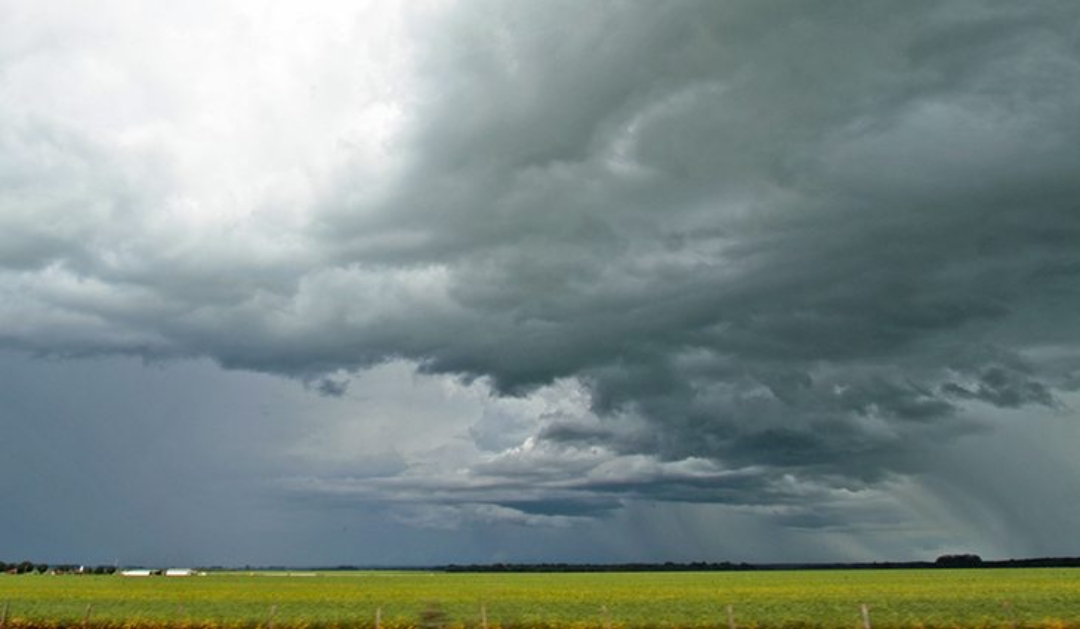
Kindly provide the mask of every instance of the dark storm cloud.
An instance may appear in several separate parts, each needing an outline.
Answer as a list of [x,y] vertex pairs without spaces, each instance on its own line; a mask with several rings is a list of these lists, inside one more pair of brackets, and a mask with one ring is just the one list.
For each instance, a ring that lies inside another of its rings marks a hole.
[[[702,378],[807,378],[814,368],[915,361],[919,346],[995,344],[994,334],[970,328],[994,325],[1053,289],[1043,278],[1067,286],[1077,233],[1072,168],[1077,162],[1069,104],[1076,101],[1077,66],[1072,42],[1049,7],[995,10],[978,4],[953,14],[935,7],[846,5],[821,14],[803,5],[678,5],[578,14],[570,25],[554,9],[476,10],[431,58],[437,91],[426,106],[407,183],[384,209],[343,208],[333,216],[343,259],[360,265],[385,258],[387,250],[368,246],[372,231],[407,230],[416,246],[395,247],[398,264],[445,265],[451,270],[449,296],[462,311],[428,315],[438,332],[406,322],[381,327],[377,344],[423,361],[429,370],[492,375],[503,390],[514,391],[570,374],[595,379],[601,405],[634,404],[654,389],[685,401],[701,390],[690,380],[703,370]],[[912,391],[935,384],[925,365],[913,365],[910,387],[903,381],[856,385],[900,417],[948,413],[948,400],[923,399]],[[702,365],[681,366],[682,355],[696,352]]]
[[[649,426],[630,437],[600,425],[549,424],[539,437],[564,445],[606,445],[622,455],[651,454],[668,461],[698,456],[732,465],[760,465],[840,484],[918,470],[918,450],[979,429],[960,405],[974,400],[1005,408],[1054,405],[1054,388],[1065,386],[1078,363],[1043,363],[1022,356],[1048,344],[1076,349],[1066,320],[1022,329],[1012,322],[1078,304],[1078,127],[1072,113],[1080,101],[1080,64],[1069,5],[907,4],[680,3],[577,9],[573,21],[551,6],[476,7],[427,55],[432,81],[405,187],[373,212],[341,205],[330,212],[341,261],[354,264],[443,265],[451,271],[449,297],[461,311],[426,318],[423,329],[390,327],[390,348],[422,361],[427,371],[489,375],[501,391],[520,392],[558,377],[577,376],[590,385],[596,410],[612,425],[622,412],[643,416]],[[655,495],[675,500],[745,500],[703,487],[681,489],[652,479]],[[408,233],[407,244],[389,248],[370,235]]]
[[[1059,392],[1076,387],[1080,353],[1074,313],[1080,308],[1080,61],[1073,3],[909,2],[685,2],[658,3],[468,3],[424,31],[402,131],[379,181],[349,159],[314,185],[311,214],[297,224],[252,223],[253,236],[222,228],[174,240],[163,222],[129,208],[169,200],[174,181],[154,170],[144,177],[9,121],[0,122],[2,153],[50,167],[14,169],[0,183],[12,239],[0,236],[5,344],[50,354],[109,352],[210,356],[224,366],[289,375],[330,396],[345,393],[345,374],[393,359],[414,360],[424,372],[487,379],[497,394],[523,395],[563,377],[587,386],[597,421],[545,417],[535,435],[549,456],[488,461],[473,465],[459,482],[437,483],[419,473],[339,485],[330,478],[298,484],[305,491],[393,497],[400,502],[505,506],[509,511],[475,510],[477,517],[596,513],[624,498],[747,505],[798,501],[784,479],[793,476],[826,493],[921,470],[926,449],[981,430],[972,408],[1057,408]],[[643,460],[653,470],[570,482],[561,470],[602,471],[604,464]],[[66,223],[70,204],[98,208],[93,221]],[[691,461],[717,466],[707,473],[679,474],[662,467]],[[485,432],[482,446],[504,441]],[[579,458],[592,447],[601,459]]]
[[1014,408],[1029,404],[1039,404],[1045,406],[1054,406],[1055,400],[1048,387],[1040,382],[1031,380],[1021,374],[992,365],[979,374],[977,383],[972,389],[953,383],[947,383],[941,388],[947,393],[968,399],[977,399],[1001,407]]

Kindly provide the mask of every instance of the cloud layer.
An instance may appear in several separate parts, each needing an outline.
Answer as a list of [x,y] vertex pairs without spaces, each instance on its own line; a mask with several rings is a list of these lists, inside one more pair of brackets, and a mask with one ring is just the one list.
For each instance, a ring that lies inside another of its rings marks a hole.
[[[308,444],[306,469],[276,469],[280,490],[292,499],[389,505],[395,516],[421,526],[478,521],[570,526],[656,501],[765,513],[791,530],[833,527],[853,516],[872,523],[927,487],[951,444],[1003,429],[995,418],[1076,417],[1067,401],[1080,383],[1080,207],[1080,58],[1071,3],[686,2],[668,3],[493,3],[278,7],[238,4],[220,11],[198,4],[152,12],[117,3],[98,8],[3,6],[0,54],[0,342],[8,349],[51,357],[123,355],[148,359],[209,358],[223,367],[292,377],[327,395],[346,396],[370,368],[415,370],[481,402],[481,416],[439,444],[351,449],[353,470],[329,470],[351,456]],[[416,410],[436,424],[448,414]]]

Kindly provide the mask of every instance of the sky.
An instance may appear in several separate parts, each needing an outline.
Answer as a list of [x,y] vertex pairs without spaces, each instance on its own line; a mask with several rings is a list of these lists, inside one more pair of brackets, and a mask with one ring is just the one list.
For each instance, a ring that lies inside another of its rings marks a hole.
[[990,558],[1080,555],[1080,318],[1080,6],[1074,2],[795,0],[281,2],[268,0],[171,2],[0,0],[0,499],[0,559],[131,565],[427,565],[476,562],[807,561],[929,560],[966,551]]

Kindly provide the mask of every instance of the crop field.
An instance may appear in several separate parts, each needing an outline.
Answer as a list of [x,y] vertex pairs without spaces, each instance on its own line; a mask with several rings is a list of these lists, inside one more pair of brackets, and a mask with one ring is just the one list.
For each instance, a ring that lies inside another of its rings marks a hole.
[[1014,569],[1006,570],[945,570],[673,573],[447,574],[416,572],[355,572],[307,574],[267,573],[213,573],[207,576],[131,578],[107,576],[0,575],[0,629],[25,629],[86,626],[93,629],[372,628],[378,615],[382,629],[429,628],[554,629],[729,628],[728,605],[738,629],[770,628],[803,629],[862,629],[861,605],[866,605],[873,628],[950,629],[985,628],[1080,629],[1080,569]]

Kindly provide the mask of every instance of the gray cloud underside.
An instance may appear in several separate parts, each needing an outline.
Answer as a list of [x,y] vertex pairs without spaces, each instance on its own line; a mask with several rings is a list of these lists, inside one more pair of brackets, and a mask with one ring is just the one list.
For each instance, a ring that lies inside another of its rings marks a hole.
[[[521,512],[571,516],[603,512],[629,498],[783,505],[798,498],[785,479],[797,478],[821,491],[858,491],[926,468],[926,448],[981,429],[980,408],[1062,410],[1061,395],[1080,385],[1080,117],[1080,9],[1071,2],[1002,3],[983,2],[470,3],[424,34],[415,58],[416,89],[390,152],[393,164],[376,182],[347,153],[312,189],[302,220],[276,218],[178,235],[160,211],[186,198],[166,156],[115,154],[86,130],[0,102],[0,259],[0,338],[5,346],[50,355],[126,353],[151,357],[208,356],[227,367],[289,375],[341,395],[349,373],[392,359],[415,361],[423,372],[487,378],[498,395],[522,395],[562,378],[587,386],[594,416],[544,419],[533,437],[564,469],[578,453],[600,448],[607,462],[638,461],[650,468],[603,479],[596,461],[574,482],[564,473],[529,477],[539,462],[524,456],[518,473],[499,468],[497,451],[452,483],[403,475],[352,482],[323,478],[290,481],[293,492],[499,505]],[[10,47],[0,52],[0,71],[17,75],[30,55]]]

